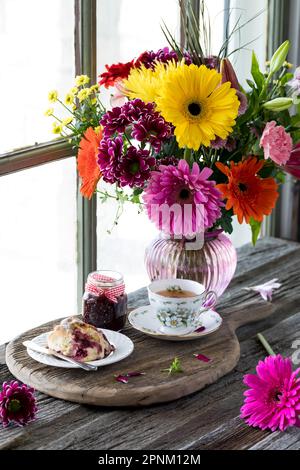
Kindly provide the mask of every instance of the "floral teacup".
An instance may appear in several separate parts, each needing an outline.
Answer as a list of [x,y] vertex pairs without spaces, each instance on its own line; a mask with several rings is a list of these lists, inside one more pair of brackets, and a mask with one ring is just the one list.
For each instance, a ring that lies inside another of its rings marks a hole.
[[[195,281],[183,279],[165,279],[153,281],[148,287],[148,293],[150,305],[156,313],[157,317],[161,324],[161,331],[168,334],[182,334],[186,332],[191,331],[201,326],[199,318],[202,313],[215,305],[218,297],[214,291],[207,291],[203,285]],[[165,294],[169,291],[171,296],[174,291],[178,292],[178,297],[172,297]],[[191,292],[192,296],[186,296],[186,292]],[[180,292],[184,295],[180,298]],[[164,295],[160,294],[164,291]]]

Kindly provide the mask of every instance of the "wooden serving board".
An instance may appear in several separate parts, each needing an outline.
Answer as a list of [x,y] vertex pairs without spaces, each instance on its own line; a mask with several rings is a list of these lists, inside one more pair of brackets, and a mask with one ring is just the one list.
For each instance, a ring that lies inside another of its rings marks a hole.
[[[127,326],[124,333],[132,339],[135,345],[135,349],[131,356],[121,362],[102,368],[95,372],[88,372],[78,369],[66,369],[50,367],[39,363],[29,357],[22,343],[42,333],[49,331],[58,321],[49,323],[29,331],[16,338],[6,348],[6,363],[12,374],[19,380],[50,396],[70,401],[94,405],[119,407],[124,406],[142,406],[158,403],[168,402],[198,391],[217,380],[232,370],[238,362],[240,351],[239,342],[235,333],[236,329],[242,325],[266,318],[273,312],[273,304],[258,300],[239,305],[231,311],[218,309],[219,313],[223,316],[223,323],[220,329],[208,336],[192,341],[174,343],[149,337],[135,330],[131,326]],[[114,376],[133,371],[145,372],[145,375],[131,378],[127,384],[123,384],[116,381]],[[162,370],[169,367],[175,357],[179,358],[183,368],[183,372],[170,375]],[[204,354],[212,360],[208,363],[197,360],[192,354]]]

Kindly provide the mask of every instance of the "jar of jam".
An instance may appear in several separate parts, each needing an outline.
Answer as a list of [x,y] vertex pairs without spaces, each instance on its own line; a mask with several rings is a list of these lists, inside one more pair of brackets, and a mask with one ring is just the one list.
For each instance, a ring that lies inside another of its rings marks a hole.
[[88,323],[98,328],[104,328],[112,330],[119,331],[124,328],[127,316],[127,295],[125,292],[125,286],[122,274],[114,271],[106,270],[103,270],[90,273],[85,286],[85,292],[83,296],[83,320]]

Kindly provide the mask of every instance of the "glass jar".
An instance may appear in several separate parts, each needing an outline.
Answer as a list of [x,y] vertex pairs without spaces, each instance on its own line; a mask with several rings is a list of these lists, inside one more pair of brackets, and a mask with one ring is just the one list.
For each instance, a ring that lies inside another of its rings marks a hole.
[[88,276],[83,297],[83,309],[82,313],[84,321],[98,328],[104,328],[116,331],[119,331],[124,328],[127,316],[127,296],[125,292],[125,286],[122,274],[114,271],[106,270],[91,272]]

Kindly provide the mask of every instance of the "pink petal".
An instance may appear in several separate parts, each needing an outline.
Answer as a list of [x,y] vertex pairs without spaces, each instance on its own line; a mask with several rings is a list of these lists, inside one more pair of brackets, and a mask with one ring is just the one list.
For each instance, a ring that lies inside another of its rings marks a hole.
[[201,354],[193,354],[195,358],[203,362],[207,362],[206,363],[211,361],[213,359],[211,359],[204,355],[200,353]]

